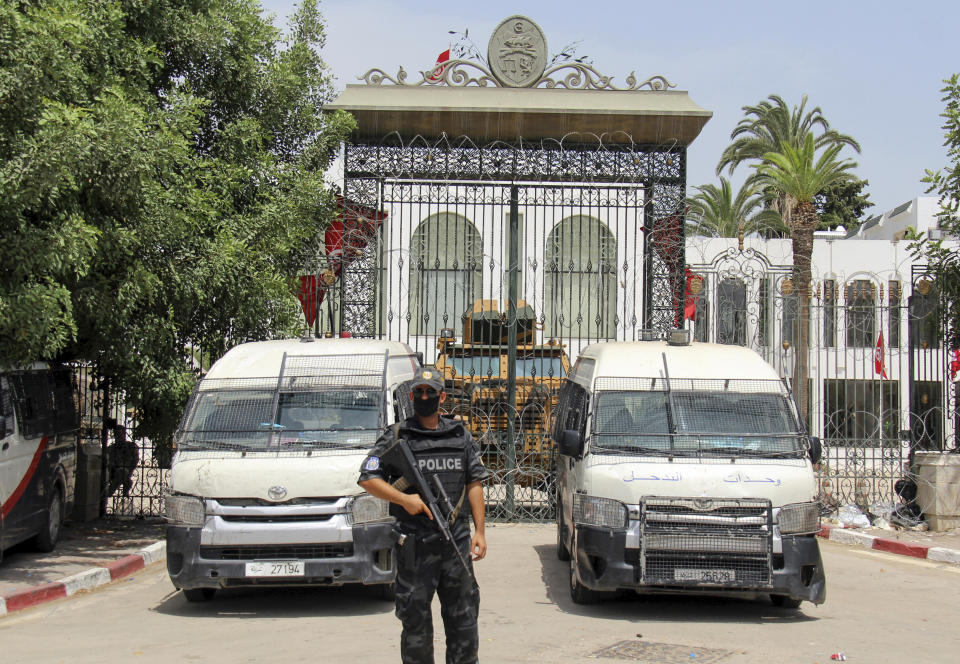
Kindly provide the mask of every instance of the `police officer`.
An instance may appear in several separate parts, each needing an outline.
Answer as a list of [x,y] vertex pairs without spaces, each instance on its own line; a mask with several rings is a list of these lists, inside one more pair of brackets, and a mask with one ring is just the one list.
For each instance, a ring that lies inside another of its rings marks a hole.
[[[446,664],[471,664],[477,662],[479,590],[454,550],[441,536],[432,520],[445,517],[431,512],[413,487],[400,490],[392,484],[401,478],[399,472],[379,457],[394,442],[394,430],[392,426],[381,437],[362,464],[359,483],[367,492],[390,502],[391,514],[397,518],[399,530],[406,536],[397,548],[396,613],[402,624],[401,661],[408,664],[433,663],[433,627],[431,603],[435,591],[439,597],[446,638]],[[454,538],[472,572],[472,561],[482,559],[486,553],[484,529],[484,501],[481,483],[489,474],[480,461],[477,447],[469,431],[458,421],[439,414],[439,407],[446,399],[440,372],[429,366],[420,369],[409,385],[415,415],[406,419],[396,431],[407,443],[425,478],[432,484],[431,474],[438,476],[454,509],[452,515],[447,515]],[[467,512],[473,516],[474,533],[471,539]]]

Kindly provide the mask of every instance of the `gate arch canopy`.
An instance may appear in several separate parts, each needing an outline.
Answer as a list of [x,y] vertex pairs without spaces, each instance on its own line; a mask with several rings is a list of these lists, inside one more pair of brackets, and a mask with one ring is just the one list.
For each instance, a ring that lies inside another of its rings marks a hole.
[[481,265],[483,250],[480,233],[468,218],[453,212],[440,212],[429,216],[418,224],[411,237],[410,288],[410,308],[413,333],[435,335],[443,328],[462,328],[463,315],[481,291],[482,283]]

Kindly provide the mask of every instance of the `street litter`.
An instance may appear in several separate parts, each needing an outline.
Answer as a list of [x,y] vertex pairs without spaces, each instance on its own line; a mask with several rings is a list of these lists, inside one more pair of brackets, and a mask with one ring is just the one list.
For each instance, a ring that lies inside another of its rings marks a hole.
[[839,509],[838,520],[843,523],[846,527],[863,528],[871,527],[870,520],[857,506],[848,504],[843,506]]
[[846,655],[842,652],[838,652],[831,655],[830,659],[836,661],[846,661],[847,659]]

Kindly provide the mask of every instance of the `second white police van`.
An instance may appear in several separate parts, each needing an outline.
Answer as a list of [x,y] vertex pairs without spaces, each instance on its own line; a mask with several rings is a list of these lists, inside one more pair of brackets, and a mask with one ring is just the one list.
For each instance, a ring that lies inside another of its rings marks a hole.
[[579,357],[561,394],[553,431],[559,449],[557,553],[561,560],[570,560],[570,593],[576,603],[589,603],[615,591],[716,593],[749,596],[768,594],[775,605],[795,608],[804,600],[819,604],[825,600],[825,577],[816,535],[820,525],[813,466],[821,454],[820,441],[807,435],[790,392],[775,370],[752,350],[736,346],[690,343],[688,331],[674,332],[668,341],[610,342],[589,345]]

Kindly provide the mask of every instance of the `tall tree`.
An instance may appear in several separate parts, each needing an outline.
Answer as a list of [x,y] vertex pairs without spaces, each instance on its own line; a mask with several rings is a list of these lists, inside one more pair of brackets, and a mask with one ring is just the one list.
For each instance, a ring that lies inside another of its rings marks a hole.
[[696,187],[697,194],[687,199],[689,209],[687,213],[688,234],[718,237],[737,237],[741,231],[746,234],[756,233],[779,232],[786,230],[779,214],[771,210],[763,210],[764,200],[754,178],[749,179],[734,195],[732,183],[727,178],[720,176],[720,185],[708,184]]
[[[808,134],[814,135],[816,149],[834,145],[848,145],[859,153],[861,147],[854,139],[831,128],[819,106],[806,111],[807,95],[802,96],[800,105],[790,108],[779,95],[772,95],[755,105],[743,106],[745,116],[731,132],[731,143],[723,152],[717,167],[717,175],[726,167],[731,174],[737,166],[745,162],[759,162],[768,152],[779,152],[785,144],[799,150]],[[786,225],[790,226],[790,218],[795,204],[781,192],[772,192],[776,195],[769,196],[772,208],[780,213]]]
[[765,153],[763,163],[754,166],[762,183],[786,195],[794,204],[790,227],[793,253],[793,283],[799,307],[795,349],[796,367],[794,378],[794,388],[801,411],[806,417],[809,403],[808,379],[809,373],[809,348],[811,261],[813,248],[813,235],[819,224],[819,218],[813,202],[816,195],[831,185],[848,181],[853,177],[849,171],[857,165],[853,161],[837,158],[844,146],[840,144],[828,145],[817,158],[816,151],[816,138],[809,132],[799,149],[783,143],[780,151]]
[[[955,239],[960,238],[960,72],[944,80],[945,85],[942,91],[945,108],[941,115],[944,120],[943,128],[947,150],[948,164],[944,170],[927,170],[923,181],[930,185],[926,193],[937,193],[941,209],[937,223],[942,233]],[[940,293],[949,349],[960,349],[960,251],[954,246],[944,245],[942,240],[919,240],[912,247],[915,256],[925,258],[936,281]]]
[[321,104],[332,94],[330,76],[318,54],[325,38],[316,0],[303,0],[284,38],[252,0],[54,0],[0,3],[0,227],[0,365],[16,365],[38,360],[76,358],[96,361],[103,375],[140,410],[139,433],[161,444],[168,439],[195,379],[192,346],[217,354],[230,343],[290,333],[300,325],[300,314],[288,285],[304,248],[332,214],[332,196],[324,189],[322,174],[336,147],[353,126],[349,115],[322,115]]
[[814,204],[820,219],[818,230],[833,230],[841,226],[847,231],[856,230],[861,225],[863,215],[866,209],[872,207],[873,203],[869,199],[869,194],[862,191],[869,185],[869,181],[853,178],[847,181],[835,183],[826,187],[814,197]]

